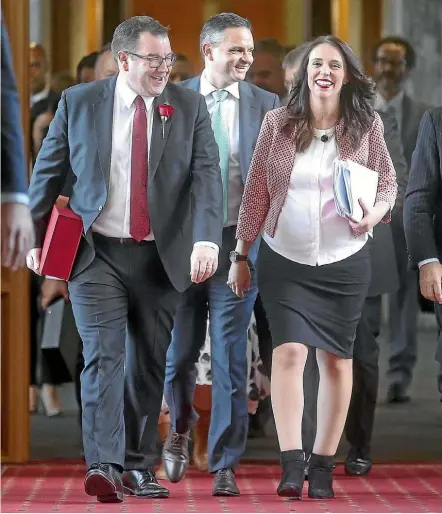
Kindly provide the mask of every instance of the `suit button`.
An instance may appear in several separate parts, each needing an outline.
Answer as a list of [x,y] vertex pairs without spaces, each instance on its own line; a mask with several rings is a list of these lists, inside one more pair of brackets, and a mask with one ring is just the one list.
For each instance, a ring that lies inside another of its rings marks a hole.
[[97,210],[102,211],[103,207],[104,206],[99,206],[99,209]]

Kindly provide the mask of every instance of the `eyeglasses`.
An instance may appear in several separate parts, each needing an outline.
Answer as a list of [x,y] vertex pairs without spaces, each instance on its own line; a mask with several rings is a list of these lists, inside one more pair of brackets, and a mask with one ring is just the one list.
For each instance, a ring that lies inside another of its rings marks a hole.
[[172,53],[163,58],[159,56],[145,56],[129,51],[125,51],[126,54],[132,55],[148,62],[150,68],[158,68],[162,66],[163,62],[165,62],[166,66],[170,68],[175,64],[177,58],[176,54]]
[[397,60],[393,60],[382,57],[378,57],[377,59],[376,57],[376,63],[382,65],[382,66],[389,65],[394,68],[398,68],[402,66],[407,64],[407,62],[405,59]]

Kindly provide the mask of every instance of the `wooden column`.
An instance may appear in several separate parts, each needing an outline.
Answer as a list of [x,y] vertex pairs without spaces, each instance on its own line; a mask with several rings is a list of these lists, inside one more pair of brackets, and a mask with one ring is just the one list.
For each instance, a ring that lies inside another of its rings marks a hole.
[[[1,452],[2,462],[25,462],[29,459],[30,441],[29,418],[29,351],[30,347],[29,336],[29,274],[27,269],[12,273],[2,267],[1,300]],[[2,9],[5,22],[9,33],[13,55],[13,61],[22,108],[22,117],[25,137],[26,151],[29,152],[29,82],[28,78],[29,64],[29,0],[2,0]]]
[[362,17],[363,21],[362,28],[362,50],[364,66],[369,75],[373,73],[373,65],[371,57],[371,51],[375,44],[381,39],[383,10],[383,0],[363,0],[362,9]]
[[350,0],[332,0],[331,5],[331,11],[332,31],[333,35],[334,35],[347,42],[348,42],[349,38],[349,28]]

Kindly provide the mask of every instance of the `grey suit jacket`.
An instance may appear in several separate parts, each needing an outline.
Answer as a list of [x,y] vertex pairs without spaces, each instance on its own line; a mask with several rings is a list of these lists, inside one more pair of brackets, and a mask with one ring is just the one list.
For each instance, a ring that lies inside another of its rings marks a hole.
[[[154,114],[148,166],[148,202],[151,225],[161,259],[171,281],[178,291],[184,291],[190,284],[190,257],[194,242],[205,240],[221,245],[223,220],[222,189],[218,151],[205,101],[201,95],[169,83],[161,95],[154,100]],[[113,111],[116,76],[112,78],[76,86],[63,92],[56,114],[37,158],[29,190],[31,211],[36,227],[37,245],[42,244],[52,206],[65,185],[70,169],[74,176],[69,206],[83,219],[85,237],[80,245],[72,276],[84,270],[94,259],[94,249],[91,228],[106,202],[108,194],[112,144]],[[161,119],[157,107],[167,101],[175,110],[165,124],[165,138],[162,137]]]
[[[242,174],[243,184],[245,185],[250,164],[263,119],[265,115],[268,111],[279,107],[279,97],[247,82],[239,82],[239,129],[240,165]],[[182,86],[200,92],[200,75],[181,83]],[[258,239],[250,249],[249,256],[253,263],[256,261],[260,241]]]
[[[374,229],[374,237],[370,244],[371,253],[372,275],[368,296],[377,296],[382,294],[391,293],[397,290],[399,286],[399,282],[392,231],[390,224],[379,223]],[[378,112],[384,124],[384,138],[395,168],[398,185],[398,195],[395,206],[394,211],[402,213],[402,205],[405,192],[407,176],[407,165],[405,159],[398,127],[396,119],[389,113]]]
[[415,152],[413,154],[411,169],[404,204],[404,226],[411,266],[416,268],[419,262],[431,258],[442,258],[442,107],[427,110],[420,125]]
[[416,144],[418,133],[420,123],[425,112],[430,106],[414,100],[407,95],[404,95],[402,107],[402,117],[401,138],[405,157],[409,168],[411,165],[412,157]]

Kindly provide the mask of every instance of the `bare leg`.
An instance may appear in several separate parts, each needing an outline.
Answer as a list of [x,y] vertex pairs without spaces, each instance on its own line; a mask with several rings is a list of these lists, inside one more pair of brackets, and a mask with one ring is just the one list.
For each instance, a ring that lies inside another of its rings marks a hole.
[[317,349],[317,359],[320,375],[317,409],[317,430],[313,453],[324,456],[331,456],[335,455],[344,427],[349,406],[352,388],[352,359],[345,359],[325,351]]
[[282,452],[287,450],[302,449],[302,438],[301,429],[304,404],[303,387],[303,376],[308,350],[304,344],[290,342],[276,347],[273,352],[271,386],[271,394],[272,404],[280,448]]

